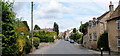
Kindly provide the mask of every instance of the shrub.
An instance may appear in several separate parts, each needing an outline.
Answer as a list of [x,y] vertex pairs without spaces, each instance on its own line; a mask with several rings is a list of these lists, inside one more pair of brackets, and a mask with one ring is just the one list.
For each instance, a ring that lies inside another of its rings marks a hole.
[[26,43],[25,50],[26,54],[30,53],[32,46],[32,39],[30,39],[26,38]]
[[99,50],[102,46],[104,50],[109,50],[108,39],[108,32],[107,34],[106,32],[102,34],[99,39],[97,43],[97,48],[99,48]]
[[34,37],[36,37],[40,38],[40,42],[54,42],[54,38],[53,37],[57,35],[57,33],[53,31],[46,31],[48,32],[42,31],[38,31],[40,32],[34,32]]
[[73,33],[72,35],[71,33],[70,39],[74,39],[72,40],[76,41],[81,38],[82,38],[82,34],[77,33]]
[[37,37],[33,37],[34,41],[33,39],[33,45],[37,48],[38,48],[40,41],[41,40]]
[[56,39],[60,39],[59,35],[58,37],[57,35]]
[[25,39],[21,38],[19,38],[18,40],[17,38],[17,43],[19,55],[22,55],[23,54],[26,43],[25,44]]
[[14,23],[13,23],[15,19],[15,13],[11,10],[13,9],[12,5],[14,4],[7,2],[5,2],[0,0],[0,4],[2,4],[2,11],[1,10],[0,13],[2,12],[2,35],[3,35],[2,40],[2,55],[5,56],[17,56],[18,52],[18,48],[16,43],[17,37],[14,26]]
[[77,43],[80,44],[82,43],[82,38],[81,38],[77,40]]
[[54,38],[51,36],[48,37],[48,42],[54,42]]

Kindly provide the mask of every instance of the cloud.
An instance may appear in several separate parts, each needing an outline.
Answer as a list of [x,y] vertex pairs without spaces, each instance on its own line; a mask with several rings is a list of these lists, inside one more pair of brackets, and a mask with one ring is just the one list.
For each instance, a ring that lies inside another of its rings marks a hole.
[[[42,28],[51,28],[53,27],[53,23],[56,22],[58,23],[60,30],[61,31],[65,31],[65,30],[77,27],[81,26],[80,25],[80,21],[84,21],[82,22],[84,23],[88,21],[94,17],[97,17],[101,15],[110,9],[108,9],[109,7],[109,1],[111,0],[34,0],[34,25],[37,24]],[[20,17],[24,18],[21,20],[26,20],[28,23],[29,27],[31,27],[31,1],[33,0],[14,0],[16,1],[14,5],[14,10],[17,14],[17,17],[22,18]],[[113,3],[113,5],[114,3],[116,8],[117,2],[118,4],[117,0],[114,0]],[[103,5],[104,3],[104,7]]]
[[69,10],[69,8],[63,6],[63,5],[56,1],[50,1],[50,2],[42,6],[40,5],[37,6],[39,7],[35,10],[35,14],[38,14],[39,18],[47,19],[54,18],[58,18],[62,17],[63,13],[67,13]]

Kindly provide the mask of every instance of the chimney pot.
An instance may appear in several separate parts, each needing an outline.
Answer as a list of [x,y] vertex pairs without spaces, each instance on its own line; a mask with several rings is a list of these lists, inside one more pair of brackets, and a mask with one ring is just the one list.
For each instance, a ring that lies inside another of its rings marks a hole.
[[110,5],[112,5],[112,1],[110,1]]
[[93,19],[94,20],[96,20],[95,16]]
[[119,6],[120,4],[120,0],[119,1]]
[[114,11],[114,7],[112,3],[112,1],[110,1],[109,10],[110,11]]

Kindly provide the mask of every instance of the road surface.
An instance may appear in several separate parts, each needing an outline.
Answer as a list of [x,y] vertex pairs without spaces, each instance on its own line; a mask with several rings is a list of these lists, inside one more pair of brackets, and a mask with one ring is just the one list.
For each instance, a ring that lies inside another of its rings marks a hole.
[[82,47],[76,43],[73,44],[68,42],[69,41],[60,40],[59,39],[56,43],[50,46],[45,47],[37,49],[37,50],[31,53],[32,54],[100,54],[100,52],[95,51],[87,49],[83,47]]

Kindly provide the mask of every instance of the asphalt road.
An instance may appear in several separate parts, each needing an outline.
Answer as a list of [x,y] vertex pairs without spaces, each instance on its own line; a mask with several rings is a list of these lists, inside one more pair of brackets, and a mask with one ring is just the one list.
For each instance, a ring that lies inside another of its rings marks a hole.
[[83,47],[82,47],[76,43],[73,44],[68,42],[69,41],[60,40],[59,39],[56,43],[50,46],[40,48],[30,54],[100,54],[100,52],[95,51],[87,49]]

